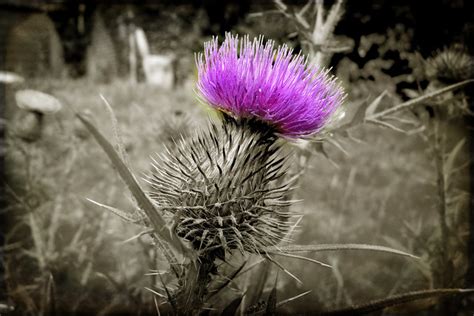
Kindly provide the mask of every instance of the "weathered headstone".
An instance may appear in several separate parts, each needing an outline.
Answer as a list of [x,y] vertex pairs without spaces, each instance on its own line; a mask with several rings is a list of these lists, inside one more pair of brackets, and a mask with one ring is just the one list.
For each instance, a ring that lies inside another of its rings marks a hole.
[[91,34],[91,45],[88,47],[86,60],[87,74],[90,79],[97,82],[108,82],[116,76],[118,72],[117,57],[113,41],[107,29],[103,19],[99,11],[97,11],[94,16],[92,33]]
[[10,30],[5,41],[5,66],[6,70],[13,71],[26,77],[39,76],[60,76],[64,70],[64,62],[62,45],[53,23],[47,15],[40,13],[24,13],[17,21],[12,21]]

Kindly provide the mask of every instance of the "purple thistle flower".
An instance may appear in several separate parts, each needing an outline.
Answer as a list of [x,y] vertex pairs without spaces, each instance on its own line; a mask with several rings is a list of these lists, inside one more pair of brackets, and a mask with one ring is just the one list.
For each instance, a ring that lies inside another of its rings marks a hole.
[[256,38],[252,41],[247,36],[240,40],[235,36],[227,34],[225,40],[219,48],[217,37],[205,44],[204,54],[199,54],[196,61],[198,69],[198,88],[201,94],[210,105],[221,111],[237,118],[247,118],[256,117],[274,128],[278,134],[291,138],[295,138],[313,134],[321,130],[331,115],[342,102],[345,94],[342,89],[328,72],[308,65],[306,57],[299,55],[292,55],[292,50],[285,45],[279,47],[275,50],[273,41],[269,40],[263,44],[263,37]]

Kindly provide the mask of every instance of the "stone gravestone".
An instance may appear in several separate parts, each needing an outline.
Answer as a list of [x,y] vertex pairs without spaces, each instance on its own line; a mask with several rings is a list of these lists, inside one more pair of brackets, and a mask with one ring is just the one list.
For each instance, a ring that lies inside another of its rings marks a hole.
[[173,66],[174,62],[174,58],[170,56],[162,55],[149,55],[143,59],[143,66],[147,83],[158,86],[165,89],[172,89],[174,84],[174,71]]
[[13,71],[26,77],[45,76],[50,76],[57,77],[62,75],[65,69],[62,45],[53,23],[47,15],[40,13],[25,13],[17,17],[16,21],[12,21],[10,30],[7,35],[5,46],[5,66],[6,70]]
[[170,55],[151,54],[149,48],[145,33],[140,27],[135,30],[135,38],[138,52],[140,56],[145,77],[147,83],[168,90],[174,88],[175,78],[175,57]]
[[91,34],[91,43],[87,51],[86,59],[87,75],[92,81],[99,82],[110,82],[118,73],[117,57],[113,41],[107,29],[101,14],[98,10],[93,17],[93,28]]

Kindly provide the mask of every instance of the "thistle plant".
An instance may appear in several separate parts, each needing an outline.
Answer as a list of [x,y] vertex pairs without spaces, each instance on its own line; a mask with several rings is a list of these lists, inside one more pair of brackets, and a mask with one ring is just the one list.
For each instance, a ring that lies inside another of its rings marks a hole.
[[251,41],[247,36],[241,40],[229,34],[220,47],[216,38],[205,44],[205,53],[198,55],[197,60],[199,74],[198,87],[203,99],[222,114],[223,122],[212,125],[209,130],[189,141],[182,140],[176,148],[161,156],[153,165],[155,172],[148,177],[151,187],[150,197],[166,212],[170,214],[177,235],[190,242],[194,249],[224,259],[226,252],[237,249],[241,252],[261,253],[266,247],[275,246],[282,241],[292,224],[288,207],[291,203],[288,198],[292,182],[285,179],[285,158],[281,154],[281,136],[285,138],[296,138],[316,133],[325,123],[343,99],[344,92],[327,73],[311,67],[307,67],[302,56],[293,56],[291,50],[284,45],[276,50],[272,41],[263,42],[263,37]]
[[[344,92],[327,73],[313,67],[308,67],[303,56],[293,56],[291,50],[285,46],[275,49],[272,41],[263,42],[263,37],[251,41],[247,36],[242,39],[228,34],[220,47],[216,38],[205,44],[205,52],[196,56],[199,74],[198,87],[202,98],[222,115],[222,120],[191,140],[184,140],[154,161],[154,172],[147,178],[152,187],[149,195],[171,220],[173,233],[186,241],[198,252],[199,260],[207,270],[197,272],[205,276],[215,271],[214,260],[218,258],[223,260],[235,250],[245,253],[265,253],[267,248],[276,246],[285,239],[288,232],[294,224],[288,211],[292,180],[286,178],[285,158],[281,152],[283,140],[308,136],[319,131],[342,101]],[[205,295],[209,277],[201,278],[194,296]]]
[[[96,203],[126,219],[147,226],[145,233],[153,236],[157,246],[168,261],[177,281],[178,288],[172,292],[163,281],[163,291],[176,314],[195,315],[210,307],[208,300],[223,287],[215,286],[215,281],[222,276],[221,266],[229,261],[234,254],[263,256],[293,278],[291,273],[273,258],[275,254],[329,266],[318,261],[293,253],[344,250],[360,250],[379,251],[412,257],[413,255],[385,247],[353,244],[343,245],[288,245],[295,222],[289,208],[295,179],[288,171],[291,153],[285,151],[285,144],[302,138],[311,140],[327,125],[343,101],[345,94],[342,88],[328,72],[308,63],[303,55],[296,55],[286,46],[274,47],[273,41],[266,41],[261,37],[251,40],[247,37],[240,38],[228,34],[221,45],[216,37],[205,44],[204,54],[197,54],[198,80],[197,85],[201,100],[211,106],[219,115],[221,121],[209,123],[208,127],[192,137],[183,138],[155,157],[152,163],[153,171],[145,177],[150,187],[146,194],[131,172],[120,139],[118,128],[115,128],[118,150],[111,145],[85,115],[77,115],[92,133],[114,164],[136,200],[136,214],[126,214],[112,207]],[[379,100],[361,110],[363,114],[370,110],[373,122],[382,119],[383,111],[375,113]],[[353,126],[361,118],[359,114],[353,121],[333,128],[333,132]],[[241,302],[242,296],[224,309],[232,315]],[[242,266],[237,271],[223,278],[226,285],[241,272]],[[273,294],[266,306],[272,310],[278,305]],[[402,103],[394,111],[408,107]],[[400,302],[395,299],[390,304]],[[428,295],[439,295],[435,292]]]

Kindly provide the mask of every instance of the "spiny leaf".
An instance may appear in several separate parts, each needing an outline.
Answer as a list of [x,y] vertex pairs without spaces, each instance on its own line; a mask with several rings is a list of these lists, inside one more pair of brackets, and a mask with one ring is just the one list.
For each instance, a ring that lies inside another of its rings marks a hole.
[[416,259],[420,258],[416,256],[403,251],[383,246],[372,245],[364,244],[320,244],[318,245],[295,245],[274,247],[270,247],[265,249],[266,251],[271,252],[283,252],[287,253],[310,252],[337,251],[357,250],[370,251],[382,252],[397,255],[404,256]]
[[443,296],[454,295],[466,295],[474,293],[474,289],[436,289],[432,290],[426,290],[411,292],[393,296],[388,298],[374,301],[368,303],[337,310],[320,313],[320,315],[334,316],[339,315],[361,315],[383,310],[390,307],[398,306],[415,301],[430,298],[439,298]]
[[157,234],[164,240],[168,242],[175,250],[190,257],[192,256],[174,233],[169,230],[164,219],[159,214],[159,213],[139,185],[136,179],[110,143],[94,125],[91,121],[82,114],[77,113],[75,114],[91,133],[107,155],[117,170],[122,179],[126,184],[129,189],[136,200],[139,207],[145,212]]

